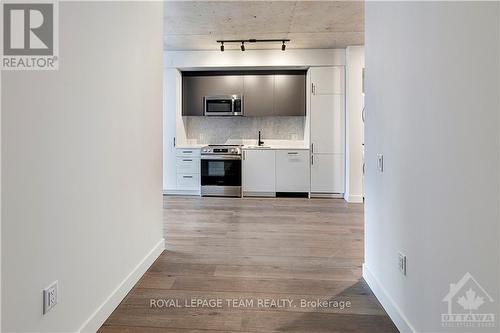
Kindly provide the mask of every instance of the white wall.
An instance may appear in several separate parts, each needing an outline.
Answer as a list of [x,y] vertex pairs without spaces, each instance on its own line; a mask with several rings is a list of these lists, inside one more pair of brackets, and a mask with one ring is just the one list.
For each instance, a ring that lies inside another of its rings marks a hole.
[[[162,248],[161,146],[162,88],[162,2],[60,2],[60,65],[58,71],[34,72],[2,72],[2,296],[2,324],[4,332],[72,332],[80,329],[95,330]],[[59,280],[59,303],[48,315],[42,316],[42,289],[55,280]]]
[[364,97],[362,91],[362,70],[364,66],[364,46],[349,46],[346,50],[346,176],[345,199],[349,202],[363,202],[363,186],[362,182],[363,178],[363,128],[362,113],[364,102]]
[[288,49],[284,52],[280,50],[252,50],[243,52],[236,50],[232,50],[220,52],[216,44],[213,51],[165,51],[164,56],[164,63],[166,67],[173,68],[178,68],[191,69],[237,67],[245,68],[252,67],[281,67],[285,66],[296,67],[323,66],[345,65],[345,49]]
[[[2,194],[1,196],[2,191],[0,190],[0,332],[2,332],[2,305],[1,307],[2,294],[1,289],[2,291],[2,285],[1,281],[2,273],[2,240],[1,242],[2,236],[2,219],[3,221],[2,214]],[[2,176],[1,178],[2,172],[2,156],[1,152],[2,142],[1,138],[2,138],[1,122],[2,106],[2,94],[1,96],[2,88],[2,71],[0,71],[0,189],[2,188]]]
[[[366,2],[366,106],[365,141],[366,145],[365,210],[366,236],[364,275],[402,330],[412,327],[419,332],[442,331],[440,314],[447,311],[443,298],[449,290],[449,284],[456,282],[469,271],[495,299],[498,331],[499,273],[499,141],[499,3],[450,2],[438,3],[417,2],[405,3],[384,3]],[[407,277],[398,272],[397,251],[407,254]],[[384,173],[377,172],[376,153],[384,153]]]

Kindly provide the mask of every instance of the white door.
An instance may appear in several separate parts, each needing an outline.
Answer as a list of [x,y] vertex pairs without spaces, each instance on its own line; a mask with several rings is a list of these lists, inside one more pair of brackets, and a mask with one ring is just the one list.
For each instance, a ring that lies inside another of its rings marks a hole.
[[313,95],[311,98],[311,140],[313,153],[344,153],[344,120],[343,95]]
[[308,150],[280,150],[276,152],[276,192],[309,192],[310,184],[309,185],[310,179],[309,175],[310,173],[310,161],[309,159],[310,155]]
[[344,193],[344,158],[342,154],[315,154],[312,156],[311,175],[311,192],[316,193]]
[[163,105],[163,191],[176,190],[177,186],[177,175],[176,166],[177,162],[175,145],[176,125],[176,107],[178,78],[179,74],[176,69],[167,69],[164,71],[163,90],[164,92]]
[[244,195],[275,195],[275,150],[244,150],[243,155],[243,189]]
[[335,94],[344,94],[344,66],[337,66],[335,67],[314,67],[310,69],[311,76],[312,90],[312,95]]

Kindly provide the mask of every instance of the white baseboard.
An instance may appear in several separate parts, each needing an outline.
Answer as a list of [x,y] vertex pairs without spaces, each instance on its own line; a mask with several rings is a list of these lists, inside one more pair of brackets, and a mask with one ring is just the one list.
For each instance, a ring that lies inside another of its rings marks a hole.
[[345,200],[350,203],[363,203],[363,196],[361,195],[351,195],[347,193],[346,193],[344,197]]
[[143,259],[138,264],[107,298],[81,327],[77,332],[96,332],[125,297],[132,288],[139,280],[147,270],[165,249],[165,240],[161,239]]
[[366,265],[367,264],[363,264],[363,277],[381,304],[400,332],[407,333],[415,333],[417,332],[400,309],[386,291],[382,284],[380,282],[372,273]]

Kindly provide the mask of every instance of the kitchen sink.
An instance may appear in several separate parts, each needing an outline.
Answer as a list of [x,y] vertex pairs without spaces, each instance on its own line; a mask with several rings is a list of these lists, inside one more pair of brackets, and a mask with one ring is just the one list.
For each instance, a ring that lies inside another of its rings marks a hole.
[[245,146],[242,148],[257,149],[271,149],[271,147],[269,146]]

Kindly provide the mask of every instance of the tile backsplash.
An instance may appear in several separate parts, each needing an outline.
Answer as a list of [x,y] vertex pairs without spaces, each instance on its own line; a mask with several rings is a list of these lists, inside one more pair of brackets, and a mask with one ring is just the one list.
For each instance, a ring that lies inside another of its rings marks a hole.
[[259,130],[262,131],[262,140],[275,141],[304,142],[305,130],[305,117],[299,117],[295,116],[293,117],[183,117],[186,133],[186,138],[190,143],[203,144],[213,144],[236,143],[246,144],[251,141],[257,140]]

